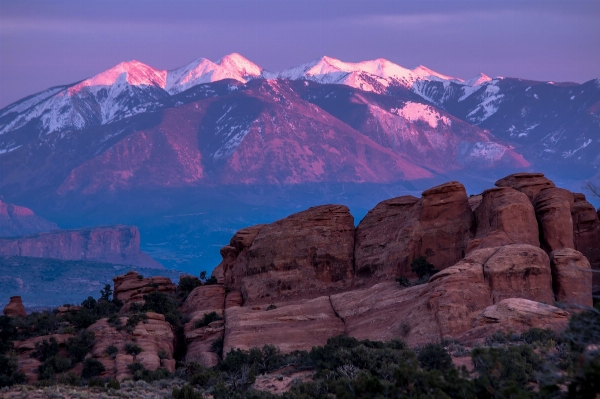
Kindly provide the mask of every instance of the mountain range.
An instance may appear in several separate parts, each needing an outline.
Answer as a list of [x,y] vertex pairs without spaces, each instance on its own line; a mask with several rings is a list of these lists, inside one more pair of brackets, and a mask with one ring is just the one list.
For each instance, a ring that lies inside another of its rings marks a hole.
[[[426,186],[459,177],[470,188],[515,170],[542,171],[568,187],[581,187],[581,182],[597,175],[600,164],[600,78],[582,84],[545,82],[480,75],[464,81],[420,66],[409,70],[384,59],[352,63],[326,57],[279,72],[269,72],[238,54],[231,54],[215,62],[202,58],[175,70],[159,70],[137,61],[125,62],[78,83],[54,87],[11,104],[0,111],[0,193],[7,201],[26,206],[66,229],[97,223],[147,223],[148,217],[168,218],[174,215],[210,214],[200,229],[218,230],[216,220],[230,217],[224,236],[248,222],[258,222],[296,207],[349,198],[364,210],[391,193],[413,193]],[[177,223],[171,239],[188,242],[190,219]],[[165,229],[168,220],[146,231],[150,237]]]

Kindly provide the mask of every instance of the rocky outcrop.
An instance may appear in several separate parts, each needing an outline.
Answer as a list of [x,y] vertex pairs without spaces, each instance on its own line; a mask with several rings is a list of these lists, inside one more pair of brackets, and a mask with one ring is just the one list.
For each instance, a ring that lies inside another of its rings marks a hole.
[[571,215],[574,201],[573,196],[569,191],[559,188],[548,188],[540,191],[534,200],[534,206],[540,229],[540,235],[541,247],[548,252],[566,248],[574,248],[573,229],[569,228],[573,223]]
[[227,354],[232,349],[238,348],[247,350],[253,347],[261,347],[267,344],[273,344],[285,352],[290,352],[296,350],[310,350],[313,346],[324,345],[329,337],[345,333],[344,321],[337,317],[328,296],[323,296],[313,299],[300,301],[293,303],[275,304],[276,308],[271,310],[267,310],[269,305],[237,307],[231,307],[225,310],[225,333],[223,354]]
[[473,215],[464,186],[457,182],[450,182],[422,192],[422,199],[410,196],[397,197],[380,203],[366,215],[357,227],[356,236],[355,263],[356,275],[360,277],[374,277],[378,279],[393,278],[400,275],[413,277],[409,265],[415,257],[424,256],[438,269],[443,269],[453,264],[464,256],[467,243],[472,237]]
[[178,287],[168,278],[159,276],[146,278],[134,271],[127,272],[127,274],[113,278],[114,284],[114,297],[126,303],[124,309],[127,310],[130,303],[143,303],[144,301],[143,296],[156,291],[163,292],[167,294],[175,292]]
[[246,303],[270,302],[276,299],[296,297],[317,296],[319,292],[347,288],[353,279],[354,220],[347,207],[339,205],[323,205],[300,212],[261,228],[254,238],[245,255],[248,236],[233,243],[239,253],[232,270],[231,277],[226,273],[225,280],[229,288],[240,290]]
[[31,209],[24,207],[6,203],[0,200],[0,237],[7,237],[20,236],[59,229],[56,224],[36,215]]
[[23,304],[20,296],[11,296],[8,304],[4,308],[3,312],[5,316],[11,317],[15,317],[19,316],[22,317],[26,317],[27,315],[26,311]]
[[561,332],[567,327],[568,323],[569,313],[566,311],[553,306],[521,298],[511,298],[505,299],[494,305],[485,308],[477,317],[473,328],[463,334],[458,336],[457,339],[463,342],[472,344],[480,341],[498,331],[506,333],[522,333],[532,328],[552,329],[556,332]]
[[486,248],[473,251],[458,263],[432,276],[427,284],[403,289],[393,282],[381,283],[366,289],[352,291],[331,296],[331,302],[337,314],[344,320],[348,334],[360,339],[385,340],[401,337],[412,345],[454,338],[474,328],[478,316],[483,309],[507,298],[523,298],[543,302],[553,303],[549,260],[545,252],[539,248],[526,245],[512,245],[498,248]]
[[140,250],[140,235],[137,227],[118,225],[116,226],[102,227],[74,230],[62,230],[26,236],[9,238],[0,238],[0,256],[22,256],[44,258],[52,258],[66,260],[90,260],[118,264],[124,264],[150,268],[162,268],[162,266]]
[[574,199],[572,219],[573,217],[573,228],[575,249],[583,254],[590,262],[593,272],[593,292],[600,296],[600,221],[597,210],[588,202],[583,194],[577,193],[573,194]]
[[202,320],[204,315],[214,312],[222,318],[224,313],[226,293],[224,287],[220,285],[208,285],[195,288],[189,295],[181,308],[181,312],[185,314],[191,320],[183,326],[187,345],[185,361],[196,362],[206,367],[211,367],[217,364],[219,357],[217,353],[213,350],[213,344],[219,339],[223,339],[224,329],[224,323],[222,320],[214,321],[206,326],[200,326],[196,328],[196,324]]
[[510,187],[525,194],[529,199],[533,203],[540,191],[550,188],[554,188],[555,184],[541,173],[515,173],[495,182],[496,187]]
[[538,227],[533,206],[526,195],[511,188],[501,187],[489,189],[483,192],[481,202],[475,211],[476,231],[475,238],[468,244],[467,253],[477,248],[497,247],[514,244],[525,244],[539,246],[539,236]]
[[15,350],[18,356],[18,363],[19,371],[24,373],[29,383],[33,382],[38,380],[38,368],[41,364],[41,362],[33,356],[36,346],[40,344],[44,341],[49,341],[53,338],[58,345],[60,351],[65,351],[65,344],[72,335],[68,334],[52,334],[48,335],[39,336],[20,341],[15,341],[13,344]]
[[[174,349],[174,335],[171,325],[165,321],[165,316],[148,311],[146,320],[137,324],[131,334],[123,329],[119,331],[108,323],[108,319],[102,319],[91,325],[87,330],[93,332],[95,336],[95,342],[91,352],[92,356],[102,362],[106,369],[103,376],[116,378],[120,380],[131,377],[126,365],[139,361],[146,369],[153,370],[164,368],[171,372],[175,371],[173,359]],[[126,343],[134,343],[140,347],[142,351],[134,356],[126,354],[125,347]],[[108,346],[115,346],[119,351],[114,359],[105,353]],[[121,324],[125,325],[128,317],[121,317]]]
[[556,300],[569,305],[583,307],[591,307],[593,303],[591,294],[592,290],[592,272],[590,264],[586,257],[580,252],[570,248],[564,248],[552,252],[550,255],[552,270],[552,278]]
[[248,251],[255,237],[262,229],[265,225],[261,224],[242,229],[235,233],[231,239],[229,245],[222,248],[220,252],[223,259],[222,261],[213,272],[214,277],[220,274],[223,274],[223,281],[229,287],[239,287],[241,280],[245,273],[247,267],[248,257]]

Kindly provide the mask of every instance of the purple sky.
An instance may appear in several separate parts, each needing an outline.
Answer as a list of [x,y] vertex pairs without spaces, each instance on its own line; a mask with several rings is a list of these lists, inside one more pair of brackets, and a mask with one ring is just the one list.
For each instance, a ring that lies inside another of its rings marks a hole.
[[85,79],[122,61],[136,59],[157,68],[169,69],[181,66],[201,56],[215,60],[231,52],[238,52],[266,69],[278,70],[312,60],[325,55],[352,62],[383,57],[406,67],[422,64],[439,72],[467,79],[481,72],[494,76],[507,76],[544,80],[581,82],[600,77],[600,0],[531,1],[379,1],[325,0],[303,1],[278,0],[266,1],[157,1],[23,1],[1,0],[0,5],[0,107],[49,87]]

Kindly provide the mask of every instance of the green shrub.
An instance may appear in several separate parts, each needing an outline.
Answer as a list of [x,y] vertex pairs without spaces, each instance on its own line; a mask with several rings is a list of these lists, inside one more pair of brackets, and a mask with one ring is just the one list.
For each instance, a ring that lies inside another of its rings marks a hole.
[[55,380],[55,374],[64,372],[71,368],[71,360],[61,357],[57,355],[49,358],[44,361],[38,368],[38,378],[41,380]]
[[445,372],[453,368],[452,358],[442,345],[433,343],[429,343],[422,347],[419,352],[417,358],[419,361],[421,366],[426,370],[437,370],[443,372]]
[[265,309],[268,311],[273,310],[277,308],[275,305],[272,304],[270,305]]
[[84,360],[85,356],[89,353],[93,346],[95,341],[95,336],[93,332],[87,331],[84,330],[74,337],[69,338],[67,342],[67,350],[71,359],[76,363]]
[[111,389],[119,390],[121,387],[119,381],[113,378],[111,378],[107,383],[106,388]]
[[201,320],[197,320],[194,325],[194,328],[199,328],[208,326],[211,323],[215,321],[222,320],[222,317],[214,311],[203,315],[203,317]]
[[49,358],[53,357],[57,355],[59,350],[59,346],[55,338],[53,336],[48,340],[44,340],[35,344],[35,350],[31,356],[36,358],[42,362],[46,361]]
[[204,285],[213,285],[218,283],[217,278],[214,276],[212,276],[204,282]]
[[189,295],[189,293],[197,287],[202,285],[202,282],[198,278],[191,276],[181,276],[179,282],[177,289],[178,295],[185,298]]
[[434,265],[428,262],[426,257],[421,256],[414,259],[411,263],[411,271],[417,274],[420,279],[426,276],[430,276],[438,272],[435,269]]
[[104,372],[105,368],[103,364],[99,361],[92,358],[88,358],[84,360],[83,364],[82,377],[86,379],[97,376]]
[[190,385],[186,384],[184,384],[181,389],[176,388],[178,387],[173,388],[172,393],[172,397],[175,399],[203,399],[203,395],[199,392],[195,391]]
[[73,372],[67,372],[69,373],[62,374],[57,378],[58,383],[67,385],[76,386],[80,386],[81,384],[81,377],[75,373]]
[[146,369],[142,364],[138,362],[134,362],[127,366],[130,373],[132,374],[135,381],[142,380],[149,383],[155,381],[172,377],[172,374],[167,371],[167,370],[160,368],[154,371]]
[[89,387],[94,387],[105,388],[105,380],[99,377],[92,377],[89,379],[88,386]]
[[137,313],[129,316],[126,323],[125,328],[125,330],[131,334],[134,330],[137,325],[141,322],[146,322],[148,318],[146,314],[144,313]]
[[224,342],[222,337],[219,337],[211,344],[210,351],[219,355],[221,355],[223,350],[223,346]]
[[124,346],[124,349],[127,354],[135,356],[142,352],[142,348],[136,344],[131,342],[127,342]]
[[520,339],[526,343],[531,344],[538,344],[545,345],[549,343],[549,342],[553,342],[556,338],[555,333],[549,329],[532,328],[525,332],[520,335]]
[[410,287],[411,284],[407,277],[401,276],[396,278],[396,282],[398,282],[400,286],[405,287]]
[[17,384],[21,384],[26,382],[26,377],[24,373],[18,371],[18,363],[16,358],[11,356],[0,354],[0,387],[11,386]]
[[111,345],[106,348],[105,353],[112,359],[114,359],[118,353],[118,349],[116,346],[112,345]]

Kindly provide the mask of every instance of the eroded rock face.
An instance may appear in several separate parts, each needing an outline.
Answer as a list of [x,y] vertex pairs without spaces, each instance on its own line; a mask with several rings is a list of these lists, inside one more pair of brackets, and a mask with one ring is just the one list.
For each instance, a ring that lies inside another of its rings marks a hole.
[[143,303],[144,301],[143,296],[156,291],[163,292],[167,294],[174,293],[177,287],[169,278],[160,276],[145,278],[133,270],[126,274],[113,278],[114,284],[114,297],[122,301],[127,305],[134,302],[137,303]]
[[495,182],[496,187],[510,187],[525,194],[533,204],[536,197],[542,189],[555,188],[555,184],[541,173],[515,173]]
[[75,230],[59,230],[20,237],[0,238],[0,256],[25,256],[43,258],[51,258],[67,260],[92,260],[117,264],[133,265],[141,267],[154,268],[164,268],[160,264],[140,250],[140,235],[137,227],[118,225],[116,226],[100,227]]
[[568,228],[574,224],[572,219],[573,199],[573,195],[567,190],[559,188],[548,188],[540,191],[534,200],[534,206],[540,229],[541,247],[548,252],[566,248],[574,248],[573,229]]
[[473,223],[473,215],[464,186],[457,182],[449,182],[423,192],[421,200],[411,196],[397,197],[380,203],[366,215],[357,228],[355,258],[357,277],[374,277],[378,279],[389,279],[398,276],[413,276],[409,265],[415,257],[424,256],[438,269],[443,269],[453,264],[464,256],[467,243],[472,237]]
[[329,337],[345,333],[344,323],[337,317],[327,296],[323,296],[314,299],[304,300],[294,303],[276,303],[277,309],[266,310],[269,305],[236,307],[231,307],[225,310],[225,324],[224,355],[236,348],[247,350],[253,347],[262,347],[266,344],[273,344],[285,353],[297,350],[310,350],[313,346],[324,345]]
[[593,306],[592,295],[592,272],[590,264],[586,257],[580,252],[570,248],[565,248],[554,251],[550,254],[554,292],[556,297],[556,301],[571,305],[585,307],[589,307]]
[[501,187],[483,191],[481,204],[476,208],[475,217],[477,227],[475,237],[468,245],[467,253],[477,248],[496,247],[515,244],[527,244],[539,247],[539,231],[533,206],[526,195],[511,188]]
[[11,296],[8,304],[4,308],[3,312],[5,316],[11,317],[15,317],[19,316],[22,317],[26,317],[27,315],[26,311],[23,304],[20,296]]
[[221,317],[223,317],[226,293],[224,287],[220,285],[208,285],[195,288],[189,295],[180,310],[191,319],[185,324],[184,331],[187,344],[186,357],[186,361],[191,361],[196,362],[206,367],[211,367],[217,364],[219,359],[218,355],[212,349],[213,343],[217,340],[223,338],[224,330],[224,323],[222,320],[213,322],[207,326],[195,328],[196,323],[203,319],[204,315],[213,312],[217,313]]
[[493,303],[509,298],[524,298],[548,304],[554,304],[554,298],[552,288],[552,278],[549,257],[541,248],[528,245],[520,244],[500,247],[485,263],[483,270],[485,278],[489,283],[491,291]]
[[240,271],[240,289],[246,302],[268,302],[278,298],[282,298],[314,296],[329,290],[342,289],[351,283],[353,276],[354,228],[353,218],[346,206],[336,205],[325,205],[308,209],[263,227],[254,238],[247,254],[247,265],[239,264],[239,255],[234,268]]
[[222,248],[221,253],[223,260],[218,267],[222,267],[224,276],[224,282],[226,286],[238,289],[240,288],[241,280],[245,275],[248,262],[248,251],[252,244],[255,238],[265,225],[261,224],[241,229],[231,238],[229,245]]
[[572,213],[573,223],[574,239],[575,249],[583,254],[590,262],[593,271],[593,292],[600,295],[600,221],[596,209],[587,201],[584,195],[579,193],[574,193],[573,215]]
[[[87,330],[93,332],[96,338],[90,355],[104,363],[106,370],[103,376],[114,377],[120,380],[131,377],[127,368],[128,365],[134,362],[140,362],[146,369],[155,370],[159,368],[164,368],[170,371],[174,371],[173,365],[174,343],[174,336],[171,325],[165,321],[164,316],[153,312],[147,312],[147,321],[138,323],[131,334],[124,330],[119,331],[108,323],[108,319],[102,319],[89,326]],[[143,350],[137,356],[127,355],[124,348],[126,343],[135,343]],[[106,349],[111,345],[117,347],[119,351],[113,360],[106,353]],[[120,319],[122,325],[126,324],[127,316]]]

